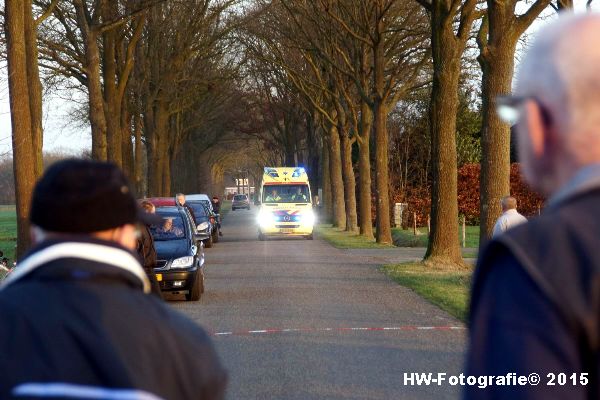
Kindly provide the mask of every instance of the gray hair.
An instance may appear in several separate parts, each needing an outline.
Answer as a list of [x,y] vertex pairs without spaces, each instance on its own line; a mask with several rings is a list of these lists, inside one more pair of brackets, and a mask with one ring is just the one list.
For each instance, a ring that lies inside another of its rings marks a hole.
[[566,153],[576,164],[581,165],[600,161],[600,76],[598,72],[600,67],[600,47],[597,43],[600,33],[600,14],[587,13],[585,14],[569,14],[562,16],[555,22],[541,29],[536,35],[536,39],[524,58],[517,75],[516,93],[520,95],[535,95],[551,115],[556,131],[564,140],[563,145]]

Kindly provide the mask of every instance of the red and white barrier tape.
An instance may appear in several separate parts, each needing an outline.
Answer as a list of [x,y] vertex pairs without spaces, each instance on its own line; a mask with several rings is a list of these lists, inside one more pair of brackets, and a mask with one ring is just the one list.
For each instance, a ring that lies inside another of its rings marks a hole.
[[351,327],[329,328],[302,328],[280,329],[246,330],[248,331],[237,331],[215,332],[211,334],[214,336],[242,336],[262,334],[293,333],[328,332],[341,332],[364,331],[418,331],[422,330],[439,331],[459,331],[467,329],[462,326],[397,326],[395,327]]

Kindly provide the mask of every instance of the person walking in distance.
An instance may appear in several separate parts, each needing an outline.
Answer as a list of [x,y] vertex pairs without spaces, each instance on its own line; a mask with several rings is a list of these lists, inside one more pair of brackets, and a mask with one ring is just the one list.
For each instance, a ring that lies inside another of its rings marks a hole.
[[30,216],[34,245],[0,286],[0,398],[113,399],[224,399],[227,375],[206,332],[200,327],[151,294],[150,283],[136,256],[136,223],[161,224],[158,216],[144,212],[138,205],[122,172],[114,164],[85,160],[64,160],[50,166],[36,185],[33,193]]
[[466,375],[496,377],[518,374],[527,384],[503,385],[496,380],[485,388],[466,386],[465,399],[560,399],[579,400],[600,398],[600,209],[600,78],[598,71],[600,63],[600,14],[589,13],[581,15],[564,15],[539,30],[536,38],[523,57],[517,76],[514,95],[497,98],[498,116],[515,125],[519,156],[524,177],[531,187],[547,198],[546,206],[540,216],[513,228],[489,242],[480,254],[473,280],[469,321],[470,329]]
[[527,218],[520,214],[517,210],[517,201],[514,197],[510,196],[506,196],[501,199],[501,205],[503,214],[499,217],[495,224],[492,235],[493,238],[495,238],[509,229],[522,223],[527,222]]
[[213,196],[212,199],[212,205],[214,213],[217,214],[217,224],[220,236],[223,236],[221,229],[221,225],[220,210],[221,204],[218,196]]

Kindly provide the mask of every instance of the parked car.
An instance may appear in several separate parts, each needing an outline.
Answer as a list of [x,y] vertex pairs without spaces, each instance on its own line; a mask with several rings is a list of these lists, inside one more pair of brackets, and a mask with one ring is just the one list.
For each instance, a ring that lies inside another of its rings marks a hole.
[[250,202],[247,194],[236,194],[238,195],[234,195],[232,205],[232,211],[234,211],[239,208],[244,208],[248,210],[250,210]]
[[[200,205],[196,202],[189,203],[186,198],[186,205],[191,208],[193,212],[193,216],[188,212],[192,221],[195,216],[194,225],[199,234],[204,234],[207,238],[203,240],[205,248],[211,247],[214,242],[212,235],[212,231],[214,230],[214,225],[216,225],[215,218],[208,214],[206,210],[201,208],[195,209]],[[181,207],[179,205],[174,197],[157,197],[155,198],[151,198],[145,199],[158,207]]]
[[220,215],[214,211],[212,202],[210,197],[206,194],[185,194],[186,202],[193,206],[196,203],[200,203],[207,207],[211,219],[212,227],[212,239],[213,243],[217,243],[219,240],[219,229],[218,224]]
[[189,212],[185,208],[173,206],[161,206],[156,208],[156,213],[166,220],[162,226],[151,226],[150,231],[153,237],[157,254],[157,264],[155,268],[156,277],[162,291],[167,292],[184,293],[188,301],[198,301],[204,291],[204,246],[201,240],[206,239],[206,235],[198,234],[194,228]]
[[[208,238],[204,240],[204,246],[210,249],[215,241],[213,236],[213,232],[216,226],[216,219],[211,214],[209,209],[205,206],[203,202],[197,201],[191,201],[186,199],[186,203],[192,208],[194,213],[196,226],[199,233],[205,234]],[[217,239],[218,237],[218,230],[217,232]]]

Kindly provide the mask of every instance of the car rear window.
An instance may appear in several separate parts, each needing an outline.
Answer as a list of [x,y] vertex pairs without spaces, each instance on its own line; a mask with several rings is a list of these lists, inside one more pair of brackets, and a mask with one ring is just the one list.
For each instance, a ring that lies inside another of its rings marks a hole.
[[206,217],[207,215],[206,206],[200,201],[195,201],[191,202],[187,202],[193,210],[196,217],[196,218],[201,217]]
[[246,200],[247,198],[247,196],[245,195],[236,195],[235,197],[234,195],[234,200]]

